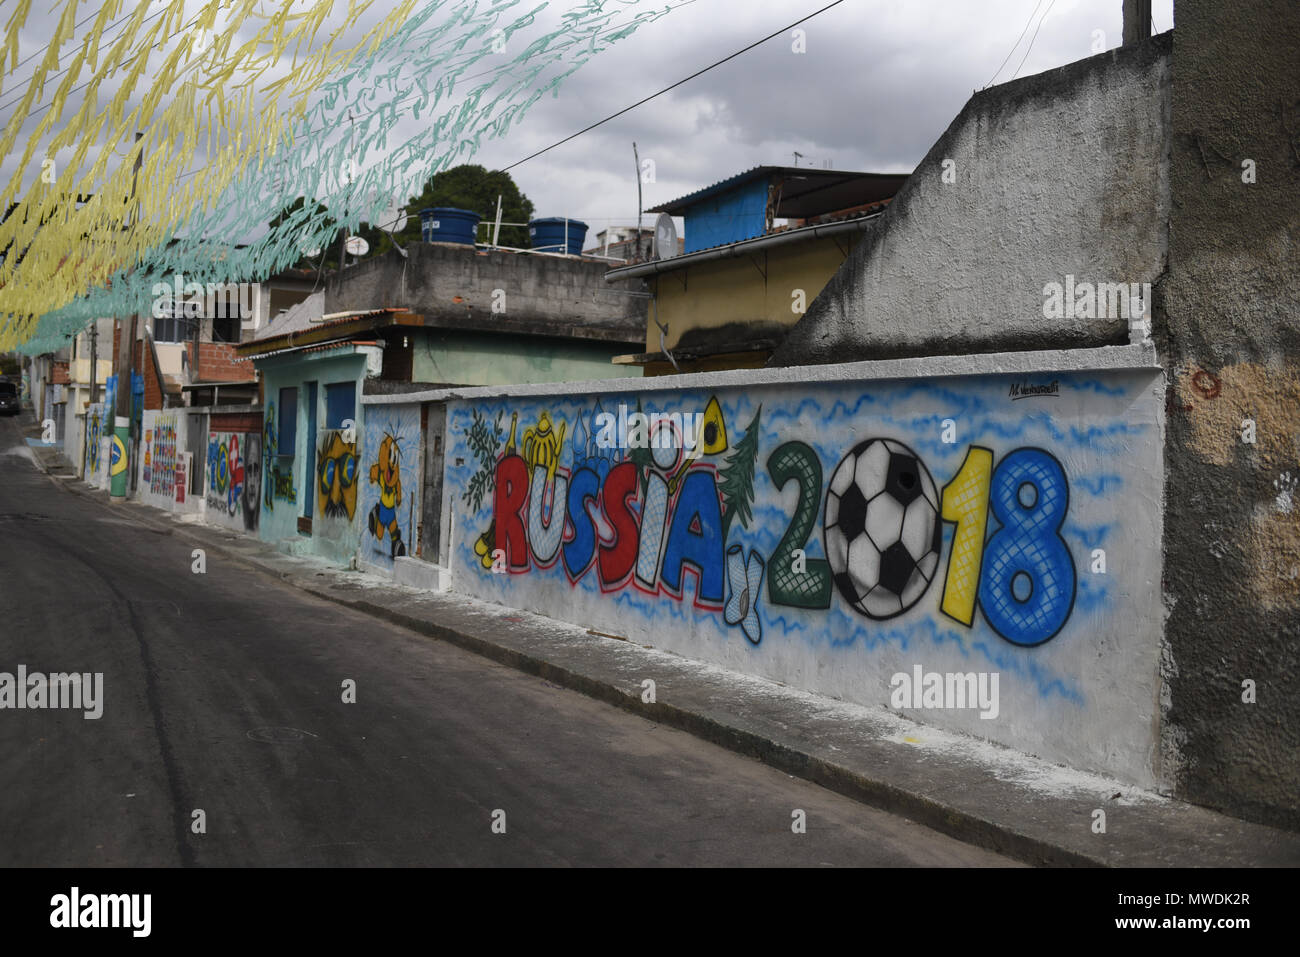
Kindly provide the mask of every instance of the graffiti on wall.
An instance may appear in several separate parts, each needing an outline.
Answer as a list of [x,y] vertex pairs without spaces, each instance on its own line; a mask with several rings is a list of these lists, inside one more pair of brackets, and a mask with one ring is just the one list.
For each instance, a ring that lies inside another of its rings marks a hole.
[[[464,559],[484,579],[561,574],[569,587],[636,596],[632,606],[649,617],[663,600],[718,619],[759,647],[774,621],[785,635],[803,628],[811,615],[831,614],[841,634],[911,622],[973,634],[987,630],[1007,647],[1029,649],[1059,641],[1079,601],[1097,606],[1105,586],[1080,582],[1080,564],[1105,534],[1075,523],[1072,483],[1106,491],[1118,483],[1114,475],[1067,474],[1068,455],[1092,445],[1040,415],[990,415],[990,397],[934,388],[934,408],[917,407],[917,394],[931,387],[914,385],[847,401],[823,395],[769,409],[747,397],[665,395],[612,413],[613,400],[480,404],[455,411],[451,430],[464,466],[448,471],[465,511]],[[939,423],[978,423],[964,442],[945,440]],[[1027,419],[1036,421],[1034,441],[1016,442]],[[1057,437],[1056,448],[1044,447],[1040,434]]]
[[97,403],[88,407],[86,418],[85,462],[84,474],[88,482],[100,474],[102,463],[101,441],[107,433],[107,417],[105,404]]
[[418,406],[373,407],[367,417],[363,446],[366,471],[362,487],[362,511],[366,517],[367,529],[362,534],[362,553],[372,561],[390,565],[393,558],[414,553],[416,546],[416,521],[419,514],[420,475],[419,471],[420,417]]
[[159,415],[154,421],[153,429],[145,432],[143,473],[142,481],[148,483],[151,494],[170,496],[174,494],[177,457],[177,420],[175,414]]
[[350,522],[355,515],[358,486],[358,464],[356,442],[345,442],[343,432],[339,430],[325,432],[321,440],[316,471],[318,506],[319,513],[322,517],[343,519]]
[[296,493],[293,481],[292,462],[292,450],[287,451],[288,458],[282,460],[278,444],[276,409],[275,402],[267,404],[263,434],[263,450],[266,464],[265,468],[266,480],[263,504],[268,511],[273,511],[275,502],[282,501],[292,504],[296,504]]
[[207,454],[206,479],[206,500],[209,516],[224,519],[223,524],[254,531],[258,527],[260,506],[259,495],[262,467],[262,437],[257,433],[210,432]]

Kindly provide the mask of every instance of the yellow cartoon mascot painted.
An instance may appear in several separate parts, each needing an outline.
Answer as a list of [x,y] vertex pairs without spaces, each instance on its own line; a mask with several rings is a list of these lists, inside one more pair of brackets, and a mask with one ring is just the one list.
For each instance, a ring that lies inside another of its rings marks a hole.
[[392,557],[403,556],[407,553],[398,522],[397,508],[402,502],[402,493],[400,471],[400,453],[395,436],[385,433],[380,445],[377,462],[370,467],[369,481],[380,486],[380,500],[371,511],[369,518],[369,528],[372,535],[381,543],[386,532],[390,540]]

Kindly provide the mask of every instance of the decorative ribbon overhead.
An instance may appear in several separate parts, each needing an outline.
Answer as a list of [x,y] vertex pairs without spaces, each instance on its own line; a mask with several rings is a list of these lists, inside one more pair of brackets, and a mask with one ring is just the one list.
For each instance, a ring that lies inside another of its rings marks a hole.
[[[255,157],[260,159],[306,109],[319,84],[364,51],[373,55],[413,9],[416,0],[404,0],[354,47],[338,50],[337,41],[375,1],[352,0],[339,28],[320,47],[305,55],[334,3],[319,0],[300,12],[287,4],[263,15],[256,0],[208,0],[196,16],[184,22],[185,0],[169,0],[161,11],[147,18],[149,3],[138,4],[134,13],[114,22],[124,0],[107,0],[72,56],[49,104],[35,108],[55,74],[61,48],[72,37],[78,0],[66,0],[53,37],[0,136],[0,155],[11,155],[20,132],[27,140],[21,159],[0,196],[0,210],[17,204],[0,225],[0,248],[11,252],[0,269],[0,313],[37,314],[86,292],[164,241],[189,213],[211,203]],[[31,6],[23,2],[7,22],[4,55],[11,72],[16,64],[18,31]],[[164,54],[136,108],[126,110],[156,47]],[[187,184],[180,181],[202,147],[208,162]],[[20,198],[21,183],[41,150],[40,175]],[[109,79],[119,84],[105,110],[99,107],[101,89]],[[241,30],[254,36],[236,48],[233,41]],[[114,25],[121,30],[111,43],[103,34]],[[66,109],[73,94],[80,96],[80,109]],[[55,156],[71,149],[60,170]],[[288,48],[295,49],[291,64],[283,62]],[[38,118],[35,128],[24,131],[27,119]],[[116,146],[130,144],[120,161]],[[138,174],[134,167],[139,156],[146,157]]]
[[[674,7],[625,14],[639,0],[589,0],[566,12],[558,29],[527,39],[545,2],[510,19],[503,15],[520,0],[468,5],[444,0],[407,0],[351,48],[335,48],[341,29],[321,48],[287,65],[277,59],[290,45],[309,46],[331,4],[320,2],[296,15],[281,9],[262,24],[255,40],[231,51],[232,21],[257,20],[255,0],[234,0],[219,30],[171,54],[139,108],[124,117],[122,92],[107,113],[118,140],[103,132],[106,120],[83,107],[54,142],[77,146],[77,163],[53,185],[35,183],[0,229],[0,248],[25,250],[20,264],[12,254],[0,269],[0,348],[20,342],[28,352],[54,348],[93,317],[128,315],[148,310],[155,283],[170,285],[176,273],[198,282],[258,281],[298,261],[306,250],[326,245],[341,223],[352,230],[441,170],[473,154],[483,136],[499,137],[539,99],[596,54]],[[161,22],[145,33],[140,9],[107,54],[89,38],[79,47],[75,63],[90,62],[99,78],[121,69],[137,70],[122,87],[136,84],[147,49],[181,21],[182,0],[170,0]],[[68,0],[58,32],[3,136],[9,146],[57,62],[56,51],[75,23],[75,0]],[[111,145],[137,127],[145,134],[110,173]],[[300,195],[310,200],[265,234],[240,247],[228,238],[258,234]],[[200,149],[199,115],[206,119],[208,165],[196,174],[183,173]],[[212,30],[219,2],[212,0],[184,28]],[[399,120],[423,120],[414,135],[392,146]],[[94,26],[102,34],[122,0],[107,0]],[[49,115],[61,111],[76,71],[70,67]],[[372,0],[351,0],[345,21],[352,26]],[[11,65],[16,57],[13,28],[0,56]],[[107,135],[109,143],[89,167],[83,157]],[[133,165],[140,149],[146,157],[132,198]],[[77,209],[75,197],[100,183],[92,199]],[[173,87],[172,102],[158,110],[163,92]],[[11,196],[21,180],[21,167],[6,188]],[[26,3],[9,20],[25,17]]]

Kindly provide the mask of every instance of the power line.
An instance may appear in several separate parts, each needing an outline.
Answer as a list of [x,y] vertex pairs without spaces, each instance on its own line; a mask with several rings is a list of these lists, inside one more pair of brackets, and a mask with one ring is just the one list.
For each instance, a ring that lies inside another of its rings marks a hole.
[[[111,30],[125,21],[130,18],[133,14],[127,14],[110,24],[104,30]],[[23,97],[23,95],[19,95],[13,99],[9,100],[4,103],[0,103],[0,111],[20,101]],[[68,72],[69,68],[65,68],[47,77],[45,77],[43,82],[48,82]],[[142,21],[141,24],[147,23],[151,20],[155,19],[167,11],[164,9],[158,11]],[[75,25],[74,29],[81,26],[92,17],[89,17]],[[35,76],[34,72],[32,75],[28,77],[24,83],[30,83]],[[27,60],[29,60],[38,55],[43,51],[39,51]],[[45,50],[51,45],[47,44]],[[78,87],[78,90],[85,87]],[[23,62],[28,62],[25,59]],[[151,3],[155,1],[151,0]],[[70,92],[76,92],[75,90]],[[33,114],[29,114],[29,116]]]
[[810,14],[766,36],[759,40],[667,87],[556,142],[498,171],[506,172],[614,119],[651,100],[678,87],[703,74],[780,35],[785,32],[842,3],[844,0],[835,1]]
[[[389,107],[427,95],[422,93],[411,93],[388,102],[384,107],[359,111],[357,116],[369,116]],[[463,83],[495,73],[500,73],[513,67],[515,63],[511,62],[467,76],[457,81]],[[295,141],[328,131],[327,125],[290,136],[290,141]],[[664,14],[696,2],[698,0],[681,0],[681,2],[669,5],[664,9]],[[618,32],[636,23],[635,19],[610,27],[605,33]],[[199,174],[206,168],[206,163],[204,166],[179,176],[176,181],[179,182]],[[463,56],[470,57],[478,55],[471,52]]]
[[1018,76],[1020,70],[1023,66],[1031,50],[1037,35],[1043,23],[1057,0],[1051,0],[1047,8],[1040,19],[1033,35],[1023,57],[1012,79]]
[[1013,46],[1008,53],[995,73],[984,87],[992,85],[1020,43],[1028,29],[1029,25],[1032,21],[1043,1],[1044,0],[1038,0],[1034,9],[1027,20],[1022,32]]
[[[30,61],[48,50],[52,43],[45,45],[35,52],[17,63],[12,70],[8,71],[11,74]],[[73,30],[78,29],[97,16],[98,12],[89,14],[89,15],[74,25]],[[130,13],[121,18],[123,20],[128,18]],[[30,81],[31,77],[26,79]]]

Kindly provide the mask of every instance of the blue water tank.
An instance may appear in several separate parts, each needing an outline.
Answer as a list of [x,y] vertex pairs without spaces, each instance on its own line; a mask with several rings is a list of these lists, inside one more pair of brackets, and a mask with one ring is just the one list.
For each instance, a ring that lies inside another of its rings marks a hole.
[[[530,246],[533,250],[581,255],[588,226],[583,222],[562,217],[552,217],[532,220],[528,225]],[[565,242],[566,238],[566,222],[567,224],[567,248]]]
[[462,209],[446,207],[420,209],[422,239],[426,242],[451,242],[471,245],[475,243],[477,227],[481,217],[478,213]]

